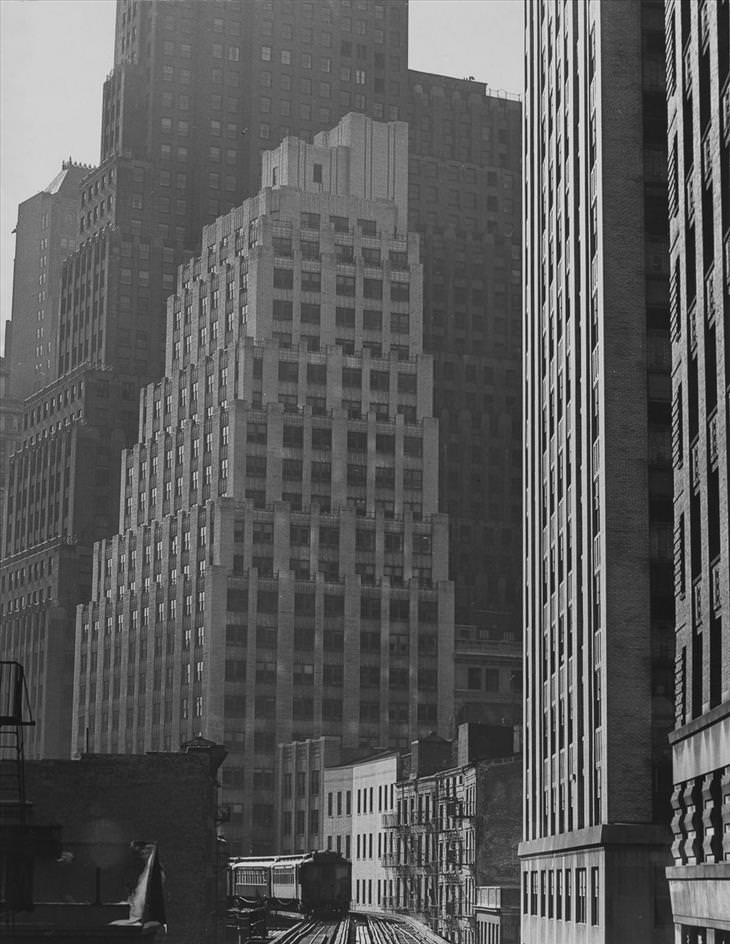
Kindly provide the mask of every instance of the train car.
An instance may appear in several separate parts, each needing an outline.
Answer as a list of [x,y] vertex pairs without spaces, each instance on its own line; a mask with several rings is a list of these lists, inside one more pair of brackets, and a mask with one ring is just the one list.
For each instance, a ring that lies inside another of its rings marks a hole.
[[349,910],[351,895],[351,878],[352,868],[351,863],[336,852],[316,852],[299,866],[299,881],[300,909],[305,913],[344,913]]
[[249,906],[265,901],[275,908],[296,910],[305,914],[326,913],[344,913],[349,909],[351,894],[351,863],[338,853],[330,851],[271,857],[245,858],[231,859],[229,863],[229,896]]
[[240,858],[229,860],[228,875],[228,894],[231,899],[240,899],[245,905],[252,906],[271,899],[271,869],[277,857],[272,857]]

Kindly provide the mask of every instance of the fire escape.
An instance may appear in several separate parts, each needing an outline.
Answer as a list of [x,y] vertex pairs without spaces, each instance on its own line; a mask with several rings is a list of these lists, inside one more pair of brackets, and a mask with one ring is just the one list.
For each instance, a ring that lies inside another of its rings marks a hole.
[[465,806],[464,799],[457,794],[451,777],[452,788],[449,788],[449,778],[438,778],[438,789],[440,865],[438,874],[440,879],[439,898],[439,922],[441,926],[435,929],[457,944],[473,941],[475,933],[475,918],[469,913],[467,895],[467,882],[469,875],[474,876],[474,863],[468,860],[466,834],[471,817]]
[[32,870],[35,844],[32,840],[33,828],[30,824],[30,805],[27,801],[25,786],[24,742],[25,728],[33,725],[27,689],[22,665],[12,661],[0,661],[0,913],[6,925],[12,925],[14,914],[32,905]]

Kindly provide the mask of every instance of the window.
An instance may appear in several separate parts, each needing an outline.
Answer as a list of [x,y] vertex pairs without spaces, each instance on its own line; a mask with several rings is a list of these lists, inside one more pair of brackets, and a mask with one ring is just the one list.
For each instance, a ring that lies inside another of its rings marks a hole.
[[378,391],[387,392],[389,389],[389,375],[386,371],[370,370],[370,387],[372,391]]
[[382,330],[382,312],[378,310],[369,310],[365,309],[363,313],[363,328],[366,330]]
[[273,317],[275,321],[292,321],[293,313],[293,303],[290,301],[279,299],[274,299],[273,304]]
[[319,230],[320,226],[320,214],[308,212],[301,212],[301,228],[306,229]]
[[409,316],[407,313],[391,313],[390,328],[392,334],[408,334],[410,329]]
[[298,383],[298,362],[285,361],[283,362],[279,362],[278,369],[278,379],[283,382]]
[[576,913],[575,920],[579,923],[586,923],[586,868],[576,868]]
[[599,884],[600,880],[599,875],[599,868],[593,867],[591,870],[591,924],[595,926],[599,924]]
[[318,271],[309,271],[303,270],[301,273],[301,290],[304,292],[320,292],[321,288],[321,273]]
[[363,281],[363,294],[365,298],[374,299],[382,299],[383,293],[383,287],[382,280],[366,278]]
[[271,61],[271,46],[261,46],[261,61]]
[[290,290],[293,288],[293,271],[294,270],[274,267],[273,282],[274,288]]
[[336,277],[336,294],[343,296],[355,296],[355,276],[338,275]]
[[[341,327],[355,327],[355,308],[336,307],[336,326]],[[358,381],[358,386],[360,385]]]
[[308,324],[319,325],[320,321],[320,306],[317,304],[302,303],[300,311],[300,319],[302,323]]

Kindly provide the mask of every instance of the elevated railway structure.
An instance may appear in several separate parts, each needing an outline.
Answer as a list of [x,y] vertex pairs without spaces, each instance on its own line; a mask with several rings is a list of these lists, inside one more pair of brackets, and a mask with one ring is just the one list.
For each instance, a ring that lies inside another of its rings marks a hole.
[[416,922],[404,917],[360,912],[350,912],[346,917],[339,919],[319,919],[303,920],[274,938],[277,944],[443,944],[444,939],[432,931]]

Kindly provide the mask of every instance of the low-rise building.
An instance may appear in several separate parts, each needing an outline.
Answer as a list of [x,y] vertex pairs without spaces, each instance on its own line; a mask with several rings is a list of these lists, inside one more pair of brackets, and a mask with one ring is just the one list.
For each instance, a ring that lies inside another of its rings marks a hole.
[[518,944],[520,925],[520,893],[519,886],[500,886],[478,886],[476,890],[475,913],[475,944]]
[[276,848],[282,854],[324,849],[323,827],[324,777],[326,767],[339,765],[342,755],[340,738],[329,736],[279,744],[277,762]]
[[[410,759],[410,772],[397,783],[395,815],[384,817],[384,825],[390,831],[384,863],[389,880],[393,879],[393,895],[388,902],[389,909],[411,913],[454,944],[475,944],[477,887],[482,885],[517,886],[519,879],[517,851],[521,825],[521,757],[513,754],[513,731],[510,727],[466,725],[459,726],[458,736],[448,755],[427,740],[415,743]],[[500,914],[490,916],[490,924],[499,923]]]
[[324,791],[325,807],[323,828],[327,850],[341,852],[347,859],[351,859],[352,833],[352,768],[349,764],[331,768],[325,771],[324,782]]
[[[393,880],[386,871],[389,833],[384,824],[385,818],[394,816],[396,791],[396,784],[402,772],[402,759],[396,751],[384,750],[326,769],[324,773],[322,828],[327,849],[340,852],[352,862],[352,897],[354,906],[362,909],[379,911],[387,908],[394,895]],[[393,851],[391,837],[390,856]]]
[[387,846],[388,834],[383,825],[383,817],[394,813],[396,788],[400,770],[400,758],[396,752],[387,752],[352,764],[353,804],[352,829],[353,901],[356,907],[365,907],[369,910],[383,910],[387,899],[393,895],[392,878],[385,869],[383,860],[388,851]]
[[37,860],[33,876],[35,910],[21,914],[24,936],[31,940],[33,930],[41,925],[80,929],[79,937],[89,937],[91,928],[127,916],[118,907],[129,889],[128,862],[130,843],[156,844],[164,873],[164,908],[170,944],[182,944],[221,939],[220,915],[225,888],[225,845],[217,838],[218,804],[217,768],[225,754],[224,749],[202,738],[188,743],[184,752],[137,755],[84,755],[78,760],[46,760],[25,762],[25,786],[32,822],[57,824],[62,854]]

